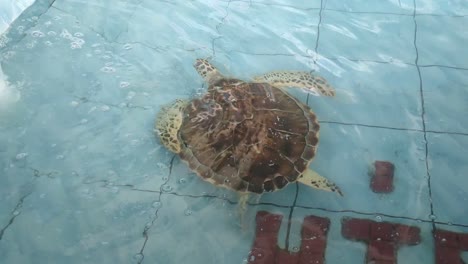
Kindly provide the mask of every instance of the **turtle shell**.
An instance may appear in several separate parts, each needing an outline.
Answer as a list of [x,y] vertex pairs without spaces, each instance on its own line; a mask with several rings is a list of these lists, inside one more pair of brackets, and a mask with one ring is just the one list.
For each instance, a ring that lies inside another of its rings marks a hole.
[[214,184],[223,186],[237,191],[259,193],[268,192],[283,188],[289,183],[294,182],[307,168],[309,163],[315,155],[319,133],[319,125],[315,115],[308,107],[280,89],[265,83],[248,83],[234,79],[222,79],[211,86],[203,97],[192,100],[184,110],[184,116],[179,135],[183,146],[179,156],[186,161],[191,169],[204,179]]

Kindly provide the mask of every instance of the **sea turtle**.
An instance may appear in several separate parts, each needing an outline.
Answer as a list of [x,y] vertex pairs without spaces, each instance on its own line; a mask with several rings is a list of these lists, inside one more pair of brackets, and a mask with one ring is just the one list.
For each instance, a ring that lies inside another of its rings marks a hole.
[[[164,146],[181,157],[191,169],[203,179],[213,184],[231,189],[241,193],[263,193],[278,190],[293,182],[297,181],[311,187],[341,194],[340,190],[335,184],[309,169],[309,164],[315,155],[319,138],[319,126],[316,116],[308,106],[294,98],[286,91],[286,87],[297,87],[312,93],[328,96],[335,96],[334,90],[323,78],[304,72],[272,72],[256,77],[250,82],[224,76],[205,59],[197,59],[193,66],[209,85],[205,95],[189,100],[178,100],[167,106],[157,115],[155,128]],[[243,199],[244,206],[247,200]]]

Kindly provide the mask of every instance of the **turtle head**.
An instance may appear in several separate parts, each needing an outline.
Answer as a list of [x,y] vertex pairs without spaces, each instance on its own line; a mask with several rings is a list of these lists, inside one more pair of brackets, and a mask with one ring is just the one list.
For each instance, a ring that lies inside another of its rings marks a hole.
[[219,80],[223,78],[223,77],[219,72],[213,65],[209,63],[207,59],[200,59],[200,58],[195,61],[194,66],[198,73],[210,84],[212,84]]

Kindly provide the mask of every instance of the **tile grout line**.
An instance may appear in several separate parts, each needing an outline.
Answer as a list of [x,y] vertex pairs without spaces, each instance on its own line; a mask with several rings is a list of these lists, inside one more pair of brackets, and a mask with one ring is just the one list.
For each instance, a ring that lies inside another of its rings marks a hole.
[[139,251],[137,259],[137,263],[140,264],[143,262],[144,258],[144,251],[147,243],[149,239],[149,235],[148,232],[153,226],[158,218],[158,215],[159,211],[163,206],[161,200],[163,193],[164,195],[163,186],[169,182],[171,174],[172,174],[173,165],[175,158],[178,155],[174,154],[170,162],[168,175],[166,181],[161,184],[159,192],[158,199],[154,202],[159,202],[159,206],[156,209],[150,222],[146,224],[142,233],[144,240],[143,244]]
[[292,222],[292,217],[297,200],[299,191],[299,186],[297,182],[295,183],[294,183],[296,188],[295,195],[293,202],[293,204],[290,208],[290,211],[288,217],[287,230],[285,240],[285,250],[289,251],[289,241],[290,233]]
[[[382,64],[402,64],[412,66],[416,65],[413,63],[396,60],[383,61],[367,59],[362,59],[348,58],[343,56],[339,57],[333,57],[321,56],[329,60],[338,61],[342,59],[354,62],[366,62]],[[312,55],[297,54],[281,53],[256,53],[247,51],[233,50],[228,51],[243,54],[257,56],[281,56],[292,57],[297,56],[305,58],[312,58]],[[455,66],[436,64],[429,64],[425,65],[417,65],[421,68],[432,68],[430,67],[447,68],[457,70],[461,70],[468,71],[468,68]]]
[[221,18],[221,22],[216,25],[215,24],[215,29],[218,34],[218,36],[214,37],[211,42],[212,46],[212,57],[214,58],[216,55],[216,43],[215,45],[216,40],[221,39],[222,37],[222,35],[220,31],[220,27],[224,24],[226,20],[229,15],[229,9],[230,5],[233,0],[229,0],[227,3],[227,5],[225,11],[226,12],[224,16],[224,17]]
[[429,194],[430,212],[431,213],[430,217],[432,225],[432,231],[435,232],[435,223],[433,203],[432,195],[431,182],[431,175],[429,171],[428,158],[428,152],[429,154],[428,145],[425,117],[425,106],[423,86],[422,78],[421,74],[421,70],[418,64],[419,54],[417,44],[417,31],[418,27],[416,17],[417,8],[416,7],[416,0],[413,0],[413,4],[414,8],[413,12],[414,30],[414,42],[413,42],[416,54],[415,63],[416,68],[418,72],[419,81],[419,85],[421,104],[421,117],[423,128],[423,133],[425,148],[425,161],[427,181]]
[[468,133],[459,132],[443,131],[429,130],[425,130],[410,128],[403,128],[374,125],[358,123],[350,123],[334,121],[321,120],[323,121],[319,121],[319,123],[328,124],[346,125],[349,126],[358,126],[362,127],[375,128],[393,130],[407,131],[416,132],[424,132],[429,133],[440,134],[455,135],[468,136]]
[[[401,216],[377,212],[365,212],[349,209],[340,209],[342,210],[301,205],[297,205],[294,207],[310,210],[317,210],[326,212],[331,213],[352,213],[365,216],[382,216],[390,218],[399,219],[409,220],[427,223],[432,223],[433,220],[422,219],[413,217]],[[162,193],[179,197],[200,198],[204,198],[217,199],[222,200],[232,205],[238,204],[238,202],[228,199],[230,198],[215,195],[213,194],[186,194],[174,192],[168,192],[160,190],[156,190],[142,189],[136,188],[131,184],[113,184],[112,186],[124,187],[130,191],[134,191],[156,193],[160,194]],[[248,206],[262,206],[266,205],[281,208],[292,208],[288,205],[283,205],[270,202],[250,203],[249,201]],[[468,224],[455,223],[449,222],[434,221],[434,223],[449,226],[468,227]],[[103,188],[106,188],[110,185],[105,181],[100,181],[90,182],[88,183],[97,183],[102,182],[104,183]]]

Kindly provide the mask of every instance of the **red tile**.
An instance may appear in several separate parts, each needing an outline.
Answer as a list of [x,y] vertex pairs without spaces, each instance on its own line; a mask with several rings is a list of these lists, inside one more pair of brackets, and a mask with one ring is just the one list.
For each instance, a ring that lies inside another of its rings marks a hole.
[[459,248],[458,238],[457,233],[439,229],[435,231],[434,237],[436,246],[445,247]]
[[276,264],[297,264],[299,261],[299,253],[291,253],[285,250],[281,249],[279,249],[277,253],[277,258],[276,256],[275,262],[270,262],[269,264],[275,263]]
[[461,261],[460,251],[457,249],[453,248],[436,246],[436,250],[435,254],[436,258],[436,264],[463,264],[462,259]]
[[321,264],[325,263],[324,255],[316,254],[310,254],[305,255],[301,253],[300,257],[299,262],[298,264]]
[[375,260],[369,263],[370,264],[397,264],[396,259],[395,261],[391,260],[393,261],[381,260]]
[[261,211],[257,213],[256,220],[256,234],[254,242],[248,259],[249,263],[258,264],[272,264],[276,257],[277,245],[277,240],[279,229],[281,225],[282,217],[281,215],[271,214],[265,211]]
[[265,211],[259,211],[257,214],[256,218],[257,228],[257,232],[273,232],[277,233],[280,228],[283,216],[275,214],[271,214]]
[[374,176],[372,177],[370,186],[373,191],[377,193],[388,193],[392,192],[394,188],[393,184],[394,172],[394,165],[387,161],[375,161],[374,165],[375,169]]
[[460,233],[459,235],[458,233],[459,243],[460,249],[464,251],[468,251],[468,233]]
[[250,253],[248,259],[248,263],[255,264],[323,264],[325,254],[327,234],[330,222],[329,219],[313,216],[309,216],[305,218],[302,228],[302,235],[301,250],[296,253],[291,253],[286,250],[280,249],[277,245],[277,240],[279,229],[281,225],[282,216],[268,213],[263,211],[257,213],[256,222],[257,222],[256,231],[256,236]]
[[324,253],[326,249],[326,246],[327,242],[325,237],[321,238],[311,239],[306,240],[302,240],[301,251],[302,252],[311,252],[315,254],[318,253]]
[[394,233],[395,231],[395,241],[400,244],[415,245],[420,243],[421,242],[420,233],[420,229],[417,227],[398,224],[395,224]]
[[304,221],[302,227],[302,238],[304,239],[314,237],[323,237],[327,235],[328,230],[330,223],[330,219],[314,216],[308,216],[303,219],[305,220]]
[[364,219],[343,218],[342,223],[342,236],[348,239],[357,240],[362,240],[366,241],[370,239],[370,229],[372,221]]
[[370,238],[373,240],[394,241],[394,224],[389,223],[385,222],[380,223],[378,222],[372,222],[371,227]]
[[269,264],[273,263],[276,257],[276,245],[275,248],[267,250],[262,248],[252,248],[249,254],[248,259],[248,263],[257,264]]
[[395,246],[392,242],[384,241],[372,241],[368,244],[367,255],[367,261],[379,260],[390,261],[395,261],[396,263],[396,251]]

